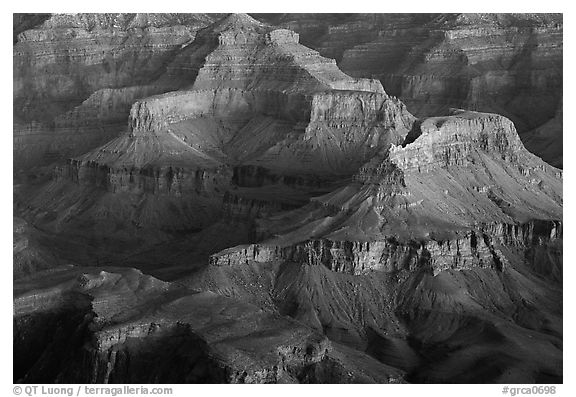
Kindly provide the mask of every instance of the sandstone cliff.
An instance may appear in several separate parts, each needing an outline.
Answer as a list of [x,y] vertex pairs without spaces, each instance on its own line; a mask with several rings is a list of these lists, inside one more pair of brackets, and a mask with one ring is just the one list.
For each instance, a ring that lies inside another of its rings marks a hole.
[[[21,352],[15,363],[15,381],[35,382],[57,380],[61,382],[108,383],[158,382],[219,383],[265,383],[334,382],[341,372],[349,382],[398,382],[404,372],[372,361],[375,367],[367,371],[360,365],[353,364],[354,359],[343,361],[342,348],[332,345],[325,336],[291,319],[209,292],[195,292],[178,285],[161,281],[133,269],[113,269],[85,271],[74,268],[60,268],[39,274],[27,283],[42,285],[42,291],[26,292],[28,285],[16,284],[15,313],[15,347]],[[61,334],[51,339],[51,328],[58,328]]]
[[[25,221],[15,221],[15,266],[14,314],[15,382],[227,382],[231,383],[330,382],[456,382],[549,383],[562,381],[563,173],[527,151],[511,119],[497,114],[462,110],[416,119],[401,101],[385,92],[379,80],[351,76],[341,71],[336,62],[303,45],[297,32],[240,14],[224,16],[193,33],[143,84],[100,88],[55,118],[61,129],[94,128],[94,120],[124,120],[115,137],[52,168],[38,169],[14,189],[16,211]],[[343,60],[354,41],[371,42],[385,19],[329,15],[327,25],[314,26],[314,16],[297,25],[305,42],[308,34],[336,34],[327,49]],[[510,27],[510,16],[388,16],[389,23],[410,43],[415,22],[423,26],[418,34],[429,35],[428,23],[455,32],[462,23],[469,27],[449,40],[468,40],[474,25],[489,26],[474,33],[478,38]],[[100,29],[133,29],[139,18],[76,17],[56,17],[57,26],[72,26],[92,34]],[[22,138],[41,148],[44,141],[22,137],[43,131],[47,142],[52,136],[46,120],[30,123],[21,119]],[[60,34],[48,15],[26,20],[15,36],[29,32],[29,24],[45,24],[44,35]],[[454,71],[452,54],[443,47],[437,69]],[[291,16],[266,18],[280,24]],[[159,25],[173,21],[174,16],[162,16]],[[42,262],[48,251],[55,261]],[[390,54],[404,54],[401,45]]]
[[[71,231],[72,225],[86,222],[109,234],[120,221],[134,225],[139,236],[153,235],[158,229],[173,232],[180,230],[198,230],[216,221],[222,209],[222,198],[232,186],[260,187],[280,183],[286,186],[296,186],[304,197],[310,197],[310,186],[326,184],[335,179],[349,176],[364,162],[379,151],[402,142],[415,121],[400,101],[387,95],[378,81],[351,78],[340,71],[334,62],[299,44],[297,34],[261,23],[246,15],[232,15],[198,32],[196,37],[169,66],[157,81],[174,81],[174,70],[180,67],[179,73],[192,73],[196,77],[190,87],[141,99],[132,105],[128,120],[128,131],[100,147],[70,161],[56,170],[56,178],[31,205],[59,212],[66,206],[73,209],[64,217],[74,221],[65,227],[64,218],[50,222]],[[131,208],[113,199],[115,194],[137,204]],[[267,175],[255,184],[250,176],[253,172]],[[197,68],[193,73],[184,68],[185,62]],[[88,200],[83,199],[87,191],[94,191]]]
[[[554,166],[561,166],[561,145],[557,134],[558,124],[549,125],[561,103],[562,69],[562,16],[549,14],[255,14],[260,19],[289,30],[278,29],[271,40],[292,44],[299,33],[301,43],[336,61],[342,70],[352,76],[379,79],[389,93],[402,99],[416,116],[439,115],[454,107],[501,114],[513,120],[522,136],[539,127],[539,140],[530,139],[529,149]],[[18,122],[14,125],[16,166],[23,169],[76,155],[96,147],[121,133],[126,115],[134,101],[150,95],[170,91],[192,83],[207,49],[198,47],[191,51],[190,45],[198,30],[221,18],[218,14],[79,14],[72,15],[14,14],[15,115]],[[222,39],[224,43],[240,39],[232,34]],[[156,80],[166,70],[165,79]],[[239,40],[251,40],[249,35]]]
[[412,113],[420,117],[443,114],[452,107],[502,114],[514,121],[523,140],[527,132],[542,126],[542,130],[551,130],[535,144],[529,146],[530,150],[554,166],[561,166],[561,140],[555,132],[557,128],[546,125],[554,117],[562,96],[562,63],[563,21],[561,15],[551,14],[279,14],[267,17],[300,33],[304,43],[320,51],[323,55],[337,59],[342,70],[352,76],[378,78],[389,93],[402,99]]
[[[501,328],[495,319],[522,313],[515,321],[523,327],[540,330],[539,344],[547,340],[548,331],[536,324],[553,320],[548,316],[558,296],[557,284],[562,278],[562,172],[525,150],[511,121],[501,116],[472,112],[457,111],[453,116],[421,119],[402,144],[381,153],[360,168],[350,184],[313,199],[307,206],[263,219],[257,232],[265,238],[261,243],[230,248],[212,256],[209,279],[228,277],[211,288],[222,293],[243,296],[247,293],[232,275],[248,274],[246,268],[276,266],[272,297],[276,307],[305,323],[323,330],[333,340],[342,341],[370,351],[386,363],[395,363],[402,368],[420,368],[408,377],[412,380],[438,379],[450,371],[452,379],[462,381],[477,379],[475,361],[497,353],[486,346],[495,334],[504,340],[529,338],[514,330]],[[435,357],[434,344],[440,343],[461,359],[468,354],[476,356],[461,370],[444,361],[439,372],[429,369],[426,359],[414,357],[414,352],[400,341],[407,332],[421,341],[423,350]],[[526,359],[527,366],[516,366],[505,359],[493,368],[501,380],[507,379],[504,368],[537,379],[542,375],[533,366],[529,351],[513,353]],[[535,303],[535,296],[519,299],[515,292],[532,282],[546,284],[547,303]],[[479,334],[472,339],[483,348],[474,353],[458,346],[457,340],[469,337],[467,327],[488,327],[493,334]],[[401,361],[383,352],[380,342],[403,351]],[[558,364],[552,352],[545,360],[550,371],[557,373]],[[452,328],[451,338],[431,329]],[[469,301],[456,291],[475,297]],[[332,291],[329,296],[317,297],[327,290]],[[391,296],[396,297],[394,303],[385,303]],[[260,288],[266,290],[266,283],[259,282]],[[386,333],[384,338],[373,330]]]
[[174,88],[162,86],[149,86],[184,45],[193,40],[196,31],[212,22],[212,17],[201,14],[57,14],[53,15],[22,15],[14,20],[14,104],[15,118],[19,121],[14,130],[14,147],[15,169],[50,163],[56,160],[80,154],[97,146],[116,136],[122,131],[130,106],[136,99]]

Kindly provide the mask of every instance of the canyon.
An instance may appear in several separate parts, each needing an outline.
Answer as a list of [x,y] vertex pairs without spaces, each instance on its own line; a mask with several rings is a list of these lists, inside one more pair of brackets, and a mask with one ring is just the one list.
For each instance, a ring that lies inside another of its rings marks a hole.
[[[342,71],[353,77],[379,79],[388,93],[401,99],[411,113],[419,117],[445,115],[452,107],[502,114],[513,121],[528,149],[552,165],[562,168],[562,48],[563,22],[561,14],[253,14],[258,19],[298,33],[303,44],[336,61]],[[26,170],[31,166],[44,165],[84,153],[119,135],[134,101],[152,95],[172,91],[193,83],[195,74],[188,69],[194,63],[169,66],[179,58],[185,46],[192,42],[197,31],[222,18],[223,14],[86,14],[60,15],[14,14],[14,148],[15,168]],[[168,69],[168,78],[157,80]]]
[[562,383],[563,172],[562,167],[562,17],[557,15],[307,14],[106,14],[14,15],[14,383]]

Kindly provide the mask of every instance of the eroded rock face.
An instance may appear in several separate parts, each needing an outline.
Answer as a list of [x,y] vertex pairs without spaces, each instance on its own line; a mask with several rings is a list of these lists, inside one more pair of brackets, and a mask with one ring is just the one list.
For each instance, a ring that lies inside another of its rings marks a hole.
[[[542,14],[261,14],[258,19],[286,28],[268,31],[264,23],[248,32],[235,33],[243,21],[222,24],[215,33],[206,34],[202,44],[189,48],[198,30],[221,18],[220,15],[194,14],[78,14],[72,15],[17,15],[14,23],[15,41],[15,100],[17,110],[15,128],[16,166],[22,168],[48,163],[85,152],[120,134],[123,130],[126,114],[134,101],[193,83],[201,61],[210,49],[210,42],[226,46],[257,41],[267,44],[290,46],[300,42],[327,57],[335,59],[342,70],[352,76],[378,78],[391,94],[401,98],[418,117],[443,114],[452,107],[504,114],[515,123],[522,136],[538,128],[538,140],[526,135],[523,142],[531,142],[529,149],[554,166],[562,166],[558,123],[549,124],[561,106],[563,21],[560,15]],[[270,74],[276,87],[289,70]],[[373,90],[375,84],[359,81],[356,88]],[[249,64],[237,69],[251,73],[253,69]],[[333,80],[332,88],[346,89],[351,85],[339,86]],[[214,54],[212,67],[218,67],[218,55]],[[308,56],[303,52],[298,58],[305,63]],[[155,80],[164,70],[166,74],[163,79]],[[231,56],[242,59],[242,51]],[[101,51],[103,44],[109,51]],[[326,65],[334,63],[326,59]]]
[[321,197],[315,198],[311,204],[291,214],[264,222],[263,229],[270,228],[271,234],[280,235],[277,241],[282,245],[304,240],[308,237],[328,236],[332,239],[346,241],[351,236],[360,241],[372,241],[387,237],[401,239],[445,239],[467,229],[474,229],[479,225],[496,223],[509,224],[526,223],[533,219],[560,221],[562,217],[562,172],[548,165],[524,149],[511,122],[500,116],[470,112],[457,114],[446,118],[434,118],[423,120],[402,146],[394,147],[371,160],[360,168],[352,183]]
[[[562,166],[561,140],[555,132],[559,127],[543,126],[555,117],[557,107],[562,97],[562,49],[563,21],[561,15],[551,14],[342,14],[329,15],[318,14],[285,14],[270,16],[278,23],[299,32],[304,42],[327,56],[335,58],[343,71],[353,76],[378,78],[389,93],[402,99],[412,113],[420,117],[444,114],[451,107],[503,114],[515,123],[524,142],[533,141],[529,149],[554,166]],[[541,126],[547,139],[541,136],[537,144],[525,134]]]
[[[28,382],[45,381],[97,383],[172,382],[207,383],[267,383],[332,382],[335,374],[324,368],[334,367],[347,372],[350,380],[366,376],[360,368],[340,363],[339,348],[334,348],[325,336],[288,318],[209,292],[196,292],[145,275],[133,269],[110,269],[88,272],[73,268],[59,268],[41,275],[16,286],[15,311],[15,354],[21,354],[15,380]],[[61,334],[69,333],[73,336],[66,342],[49,327],[41,330],[39,317],[47,319]],[[36,338],[36,349],[22,359],[22,350],[33,333]],[[402,372],[394,369],[379,375],[379,379],[400,379]],[[33,283],[39,283],[46,287],[42,292],[27,292]],[[57,351],[62,361],[55,361],[55,354],[40,354]]]
[[14,107],[16,120],[14,154],[16,169],[51,163],[56,160],[83,153],[116,136],[124,129],[126,117],[135,99],[174,89],[170,84],[150,85],[180,50],[193,39],[197,30],[213,22],[212,18],[202,14],[58,14],[47,16],[25,15],[15,21],[14,70]]
[[[135,210],[111,204],[102,192],[93,198],[93,203],[82,202],[84,222],[101,224],[107,232],[118,219],[111,219],[111,214],[120,214],[121,219],[151,233],[156,226],[169,231],[200,229],[215,221],[221,213],[223,197],[233,184],[250,187],[253,183],[241,177],[247,166],[262,170],[270,177],[262,183],[268,185],[281,181],[288,185],[303,183],[302,190],[310,190],[308,179],[319,179],[319,184],[354,173],[356,168],[380,150],[402,142],[415,121],[400,101],[387,95],[378,81],[352,78],[341,72],[334,61],[322,57],[315,51],[299,45],[297,34],[261,23],[246,15],[231,15],[198,32],[196,37],[171,63],[153,85],[161,86],[160,82],[174,82],[177,75],[194,75],[193,85],[184,89],[152,96],[133,102],[128,119],[128,132],[98,148],[80,156],[57,168],[55,180],[43,199],[63,192],[56,186],[71,182],[76,185],[56,205],[78,206],[83,190],[94,188],[113,194],[124,192],[140,203]],[[155,205],[163,207],[162,215],[145,214]],[[204,209],[185,216],[195,206]],[[34,201],[33,206],[50,207]],[[176,204],[176,198],[187,204]]]
[[473,164],[473,151],[480,150],[490,153],[510,163],[518,163],[518,156],[524,149],[512,122],[504,117],[488,114],[480,115],[472,113],[462,112],[451,117],[428,118],[420,124],[421,135],[417,137],[416,141],[401,148],[391,149],[390,160],[405,172],[417,168],[420,172],[429,170],[435,167],[466,166]]
[[[289,293],[278,287],[282,297],[290,301],[282,307],[292,316],[323,329],[331,338],[370,347],[374,340],[367,329],[385,329],[389,333],[404,333],[391,325],[399,320],[420,343],[421,353],[440,343],[444,346],[455,346],[445,336],[429,331],[429,327],[449,327],[455,338],[466,338],[470,329],[484,329],[477,337],[480,345],[496,339],[525,338],[514,331],[500,329],[478,312],[525,313],[527,317],[517,323],[529,329],[539,329],[545,341],[551,335],[538,325],[552,307],[525,305],[515,297],[504,295],[525,285],[520,274],[529,274],[553,286],[561,278],[562,216],[561,171],[546,164],[524,148],[511,122],[501,116],[471,112],[458,112],[452,116],[420,120],[403,144],[375,157],[359,169],[351,184],[314,199],[305,207],[265,219],[260,224],[260,234],[272,236],[258,244],[230,248],[211,257],[211,265],[223,272],[236,273],[249,266],[263,266],[269,263],[282,263],[298,281],[286,281]],[[366,296],[359,298],[356,292],[364,277],[380,278],[386,294],[397,295],[395,314],[380,319],[376,312],[383,311]],[[334,273],[351,275],[350,285],[335,293],[334,301],[324,302],[313,299],[314,291],[326,289],[327,279],[344,277]],[[421,372],[412,372],[408,379],[420,381],[442,375],[407,359],[411,353],[407,349],[402,366],[420,365]],[[350,304],[355,299],[362,299],[362,308],[352,313],[338,313],[323,306]],[[452,368],[454,379],[475,379],[475,366],[471,363],[463,373],[446,363],[446,368]],[[505,372],[515,366],[503,358],[492,369],[499,379],[506,379]],[[463,291],[474,296],[473,303],[456,297]],[[558,365],[552,353],[546,360],[550,370]],[[534,370],[532,379],[541,379],[548,370]],[[511,371],[533,372],[533,363]],[[337,327],[346,331],[330,330],[336,315],[340,322]],[[449,309],[443,315],[435,311],[441,307]],[[494,354],[483,348],[479,354]],[[552,286],[549,292],[552,300],[555,293]],[[363,317],[349,320],[360,312]]]
[[[300,34],[242,14],[225,16],[194,34],[146,84],[97,90],[81,105],[58,117],[61,128],[93,128],[92,120],[123,116],[123,132],[108,142],[15,186],[15,206],[25,221],[15,222],[15,366],[15,381],[108,383],[191,382],[267,383],[452,382],[550,383],[562,381],[562,172],[527,151],[511,120],[501,115],[460,110],[445,115],[415,119],[400,100],[387,94],[378,80],[348,76],[336,64],[298,41],[335,23],[342,28],[328,30],[326,50],[345,58],[348,46],[384,38],[389,46],[397,35],[400,47],[388,53],[401,57],[417,20],[425,37],[432,22],[454,30],[459,17],[385,16],[398,34],[373,36],[384,19],[355,16],[327,16],[328,25],[299,24]],[[509,26],[509,18],[496,17],[465,23]],[[453,60],[442,48],[437,70],[451,70]],[[69,17],[89,32],[98,31],[89,18]],[[457,41],[473,33],[468,31],[439,35]],[[31,133],[44,127],[38,123],[22,127]],[[493,30],[482,28],[473,34],[482,38]],[[56,261],[40,263],[47,251]]]
[[[333,271],[359,275],[375,271],[391,273],[424,269],[435,275],[447,269],[462,270],[477,268],[489,268],[501,271],[508,261],[498,247],[502,246],[511,247],[525,251],[527,259],[532,256],[531,251],[546,251],[558,261],[557,251],[553,246],[562,240],[562,226],[560,222],[550,221],[537,221],[521,225],[500,224],[496,225],[487,225],[481,230],[468,232],[464,237],[447,240],[441,240],[400,242],[391,237],[387,240],[369,242],[347,241],[314,240],[285,247],[254,244],[247,246],[229,249],[212,256],[210,263],[215,266],[235,266],[242,264],[290,261],[315,266],[324,266]],[[528,260],[528,266],[538,266],[537,260]]]

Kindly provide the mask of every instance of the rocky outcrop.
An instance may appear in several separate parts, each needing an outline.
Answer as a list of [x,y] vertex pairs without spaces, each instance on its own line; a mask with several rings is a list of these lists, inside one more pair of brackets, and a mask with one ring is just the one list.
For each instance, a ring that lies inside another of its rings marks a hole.
[[[549,130],[548,121],[553,118],[562,96],[562,41],[563,23],[561,15],[554,14],[340,14],[327,16],[323,14],[283,14],[268,16],[277,24],[288,27],[300,33],[302,41],[326,56],[337,59],[342,70],[352,76],[378,78],[389,93],[399,97],[415,115],[422,117],[442,114],[452,107],[502,114],[514,122],[524,142],[530,141],[526,133],[541,126],[543,131]],[[556,133],[544,133],[548,137],[529,147],[531,151],[555,166],[560,164],[562,144]]]
[[[548,125],[561,101],[562,17],[550,14],[281,14],[261,14],[256,18],[282,27],[275,28],[246,16],[236,20],[222,21],[214,30],[202,29],[222,16],[199,14],[77,14],[72,15],[17,15],[15,22],[15,115],[25,126],[15,125],[15,160],[18,168],[58,160],[85,152],[119,134],[131,103],[149,96],[192,85],[200,73],[197,89],[212,89],[222,84],[213,75],[223,63],[234,64],[234,80],[227,83],[229,87],[244,87],[249,75],[260,74],[260,88],[298,85],[312,87],[321,85],[340,90],[381,91],[376,81],[361,78],[378,78],[390,93],[402,99],[417,116],[438,115],[453,107],[503,114],[515,123],[521,135],[538,128],[539,139],[523,139],[531,142],[529,149],[555,166],[560,165],[561,148],[555,126]],[[274,68],[255,67],[242,45],[256,43],[269,46],[291,47],[291,59],[302,68],[281,67],[283,54],[261,53]],[[44,133],[51,138],[40,144],[36,134],[33,139],[22,132],[44,122]],[[334,58],[349,77],[340,72],[333,60],[318,57],[316,51],[298,47],[298,41],[330,58]],[[41,96],[42,87],[50,87],[51,97]],[[203,31],[194,43],[194,38],[198,30]],[[103,44],[111,51],[99,51]]]
[[556,221],[562,220],[562,172],[548,165],[524,149],[510,121],[498,116],[468,113],[444,118],[425,119],[408,137],[403,146],[392,147],[389,152],[383,152],[361,167],[351,183],[326,195],[314,198],[308,206],[274,218],[261,221],[262,235],[275,236],[273,244],[290,245],[304,240],[325,237],[335,241],[381,241],[391,237],[404,241],[451,240],[463,231],[477,229],[479,224],[523,224],[537,219]]
[[284,261],[324,266],[333,271],[358,275],[373,271],[396,273],[401,271],[414,272],[420,269],[427,269],[435,275],[448,269],[459,270],[477,268],[491,268],[501,271],[507,260],[498,247],[504,246],[516,248],[527,252],[538,247],[548,248],[550,244],[562,239],[562,226],[560,222],[548,221],[534,221],[523,225],[497,224],[487,225],[479,230],[467,232],[465,236],[451,240],[410,241],[406,242],[397,241],[392,237],[384,241],[361,242],[349,241],[313,240],[285,247],[260,244],[230,248],[212,256],[210,263],[215,266],[236,266],[242,264]]
[[302,208],[262,220],[259,225],[261,235],[265,236],[264,244],[228,249],[212,257],[213,265],[259,262],[285,261],[315,265],[320,264],[332,270],[356,274],[375,270],[387,272],[412,271],[428,269],[435,275],[449,269],[491,268],[501,271],[509,260],[504,251],[511,249],[521,251],[528,266],[538,266],[535,251],[548,252],[552,268],[557,266],[557,242],[561,240],[562,199],[561,194],[561,173],[526,151],[510,121],[501,116],[471,112],[458,112],[454,116],[431,118],[419,121],[401,146],[393,146],[361,167],[351,183],[324,196],[314,198],[310,204]]
[[[432,80],[442,83],[460,76],[457,66],[469,61],[463,51],[441,44],[446,40],[463,45],[501,29],[509,33],[512,17],[407,16],[327,16],[325,25],[304,25],[302,35],[240,14],[221,17],[173,52],[149,80],[98,89],[55,118],[59,128],[87,135],[91,127],[112,133],[123,117],[122,133],[109,141],[56,167],[51,178],[38,172],[15,186],[16,209],[33,227],[15,228],[15,253],[23,258],[14,292],[15,382],[147,383],[160,382],[278,383],[287,382],[496,382],[509,383],[562,381],[562,173],[526,150],[511,120],[501,115],[459,110],[449,115],[415,119],[400,100],[387,94],[378,80],[347,76],[335,62],[298,43],[309,32],[325,32],[326,48],[346,60],[346,47],[355,41],[386,41],[387,55],[433,66]],[[91,35],[100,29],[137,29],[117,18],[96,23],[78,16],[60,20],[58,25],[81,24],[77,35]],[[50,122],[17,121],[21,132],[41,135]],[[25,262],[49,251],[64,267]],[[399,48],[389,48],[395,35],[378,33],[385,18],[397,32]],[[411,57],[425,48],[436,48],[423,59]],[[416,41],[410,33],[416,20],[422,22]],[[377,56],[366,60],[367,69],[377,64]],[[469,26],[457,33],[454,20]],[[440,26],[428,42],[429,26]],[[56,141],[52,161],[62,155]],[[44,17],[31,20],[30,24],[44,24]],[[472,48],[469,59],[483,55]]]
[[518,155],[523,151],[523,146],[511,121],[501,116],[496,115],[462,112],[450,117],[437,117],[425,119],[420,125],[420,134],[415,141],[402,147],[393,147],[390,152],[390,161],[403,171],[418,169],[421,173],[437,167],[466,166],[473,162],[473,151],[479,150],[499,156],[504,160],[511,163],[518,163]]
[[[254,141],[253,155],[242,153],[243,158],[250,158],[250,163],[285,173],[325,173],[340,174],[356,165],[350,163],[350,158],[360,156],[365,159],[380,148],[401,140],[411,127],[413,119],[400,102],[387,96],[379,82],[365,79],[354,79],[342,73],[333,61],[320,57],[317,52],[297,44],[297,36],[272,28],[245,16],[231,16],[198,34],[198,41],[217,41],[213,37],[221,38],[215,48],[207,55],[191,90],[157,96],[135,103],[131,111],[130,124],[133,132],[175,130],[182,136],[186,128],[205,117],[229,120],[238,124],[252,121],[263,117],[289,124],[281,136],[275,130],[276,124],[264,128],[268,139],[266,146]],[[231,131],[215,131],[225,143],[235,140],[235,134],[244,136],[243,129],[232,125]],[[183,140],[195,143],[194,148],[217,153],[219,148],[208,148],[195,137],[187,134]],[[230,157],[238,158],[232,148],[226,148]],[[237,41],[227,36],[228,32],[239,37]],[[310,150],[318,154],[311,156],[312,162],[307,157]],[[329,133],[335,140],[323,139]],[[243,142],[245,151],[249,149]]]
[[[45,382],[126,383],[186,381],[192,383],[286,383],[334,381],[325,367],[335,366],[346,370],[351,380],[363,376],[361,368],[355,368],[353,363],[340,363],[339,348],[333,348],[327,338],[289,318],[264,311],[255,306],[207,292],[196,293],[173,284],[162,282],[132,269],[111,269],[89,272],[73,268],[53,270],[27,282],[42,284],[46,288],[41,292],[29,290],[25,284],[18,284],[15,300],[15,354],[19,356],[15,382],[34,382],[40,380]],[[24,351],[26,343],[36,336],[36,357]],[[400,378],[402,372],[392,369],[377,378],[382,382],[386,376]],[[39,320],[41,316],[49,326],[41,329]],[[66,343],[56,331],[69,336]],[[30,305],[31,300],[44,303]],[[53,361],[56,356],[62,360]]]
[[[141,206],[154,202],[172,213],[184,214],[190,208],[203,208],[202,213],[185,215],[182,219],[190,219],[192,224],[179,226],[189,231],[216,220],[204,215],[219,213],[223,196],[233,185],[264,188],[279,183],[300,190],[299,196],[309,197],[311,190],[353,173],[356,168],[380,150],[403,141],[415,121],[401,102],[387,95],[378,81],[351,78],[340,71],[334,62],[299,44],[297,35],[259,22],[246,15],[231,15],[198,32],[196,39],[186,46],[151,86],[165,87],[175,82],[178,75],[185,75],[194,82],[190,87],[137,100],[130,108],[127,132],[103,145],[71,160],[56,169],[56,185],[62,186],[70,182],[78,186],[62,201],[73,207],[81,202],[83,207],[89,204],[78,200],[84,191],[96,188],[104,191],[92,197],[96,201],[103,199],[104,214],[120,211],[122,218],[139,228],[148,229]],[[88,102],[107,97],[112,99],[108,115],[122,115],[126,101],[117,95],[126,94],[125,99],[146,94],[147,88],[99,90]],[[108,201],[107,194],[130,194],[130,200],[141,203],[131,210],[111,209],[117,205]],[[87,115],[87,126],[94,119],[87,110],[79,108],[67,114],[68,118],[81,120]],[[103,223],[102,211],[94,209],[95,213],[83,209],[84,216],[96,216],[88,222]],[[167,215],[163,217],[153,216],[155,226],[163,219],[171,223],[175,216]],[[252,181],[253,169],[267,177]],[[47,187],[47,198],[61,190]],[[183,204],[174,206],[174,200],[181,197]],[[173,229],[174,224],[166,224],[162,228]],[[109,218],[104,223],[117,223]]]
[[[195,31],[213,22],[211,17],[201,14],[58,14],[49,16],[22,16],[14,27],[17,33],[14,46],[14,115],[24,127],[14,128],[15,142],[14,149],[15,169],[51,163],[56,160],[81,154],[107,141],[121,132],[131,105],[138,98],[174,89],[170,84],[150,85],[180,50],[195,37]],[[38,142],[37,136],[19,132],[39,123],[45,124],[43,133],[47,136],[46,141]],[[56,153],[51,158],[47,153]]]

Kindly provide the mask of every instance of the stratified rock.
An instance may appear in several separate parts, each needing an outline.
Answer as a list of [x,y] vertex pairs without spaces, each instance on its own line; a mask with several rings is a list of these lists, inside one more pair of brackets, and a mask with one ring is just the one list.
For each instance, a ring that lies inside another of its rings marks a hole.
[[[403,146],[396,146],[376,157],[359,170],[355,178],[356,182],[317,199],[306,209],[301,210],[302,214],[312,211],[327,212],[330,216],[305,233],[290,233],[300,239],[311,234],[338,237],[344,241],[347,234],[361,240],[372,240],[378,236],[389,236],[413,238],[427,238],[495,222],[514,224],[527,222],[533,219],[562,220],[562,172],[545,163],[524,148],[510,120],[501,116],[471,112],[459,112],[453,116],[430,118],[422,121],[417,132],[409,136]],[[341,212],[347,219],[344,223],[330,211]],[[290,227],[282,220],[285,230]]]
[[[372,368],[353,365],[354,359],[344,362],[340,347],[333,347],[325,336],[289,318],[265,311],[253,305],[208,292],[196,292],[145,275],[134,269],[94,269],[87,271],[76,268],[58,268],[15,285],[15,381],[33,382],[96,383],[162,383],[175,382],[198,383],[275,383],[369,381],[389,382],[401,379],[402,371],[372,361]],[[344,379],[338,379],[336,370],[348,374]],[[47,326],[40,326],[39,319],[44,319]],[[52,334],[57,328],[60,335]]]
[[[60,126],[74,126],[89,118],[119,117],[134,97],[121,135],[56,167],[50,180],[40,173],[15,188],[17,211],[38,229],[35,250],[51,249],[61,262],[78,264],[17,278],[15,288],[15,382],[228,382],[232,383],[327,382],[459,382],[546,383],[562,381],[562,173],[526,150],[511,119],[496,114],[457,110],[449,115],[415,119],[400,100],[388,95],[377,80],[350,77],[339,70],[335,62],[300,44],[298,34],[242,15],[229,15],[196,33],[194,40],[181,47],[148,84],[97,90],[80,106],[67,110]],[[390,16],[390,29],[401,29],[399,47],[387,52],[420,65],[421,48],[438,48],[425,61],[457,76],[462,54],[441,46],[444,39],[468,43],[474,25],[488,26],[475,32],[480,38],[530,17]],[[354,40],[377,41],[380,21],[376,16],[354,26],[355,15],[328,16],[326,24],[303,23],[303,35],[324,32],[327,49],[343,56]],[[429,26],[444,26],[434,43],[417,43],[411,31],[416,20],[424,23],[417,35],[427,36]],[[28,124],[18,124],[30,135],[43,130],[45,123]],[[453,33],[455,20],[468,26],[462,37]],[[341,24],[343,29],[329,40],[332,24]],[[411,41],[415,53],[401,49]],[[442,84],[448,76],[432,73]],[[280,22],[294,18],[270,16]],[[110,111],[97,105],[109,101]]]
[[[553,118],[561,98],[562,74],[562,16],[553,14],[256,14],[257,18],[299,33],[303,44],[338,62],[343,71],[353,76],[379,78],[389,93],[402,99],[414,115],[425,116],[444,114],[448,108],[453,107],[503,114],[514,121],[521,135],[545,124]],[[16,116],[25,124],[44,124],[41,131],[26,139],[28,126],[15,125],[16,166],[24,168],[76,155],[91,149],[121,133],[124,120],[132,102],[150,95],[170,91],[193,83],[204,49],[196,48],[191,60],[189,45],[197,30],[218,19],[218,15],[192,14],[109,14],[33,15],[15,14],[15,92]],[[530,150],[555,166],[562,146],[556,135],[529,146]],[[89,124],[78,121],[70,112],[94,116]],[[279,30],[275,39],[291,43],[293,34],[283,33]],[[151,84],[166,68],[168,77]],[[58,117],[57,128],[51,124],[54,117]],[[233,35],[222,40],[239,40]],[[100,51],[103,44],[111,51]],[[115,88],[129,88],[116,93]],[[103,94],[97,91],[111,90]]]
[[557,111],[553,118],[544,124],[531,131],[526,132],[523,137],[526,148],[532,152],[538,154],[543,160],[556,167],[563,168],[563,145],[559,143],[563,142],[563,102],[561,98]]
[[[510,120],[498,115],[459,111],[452,116],[421,120],[402,145],[381,153],[359,169],[351,184],[315,199],[307,206],[262,220],[260,233],[274,236],[260,243],[230,248],[212,256],[206,280],[220,280],[208,287],[221,293],[257,297],[269,288],[273,288],[275,305],[301,322],[322,330],[333,340],[370,351],[385,363],[412,369],[407,378],[416,381],[486,381],[476,364],[494,357],[492,382],[526,378],[538,383],[546,373],[558,380],[562,366],[558,350],[545,348],[559,333],[558,283],[562,278],[562,172],[545,163],[524,148]],[[509,342],[533,339],[538,351],[509,349]],[[251,269],[261,269],[256,290],[244,291],[242,280],[252,280]],[[409,335],[418,341],[420,357],[401,342]],[[387,345],[404,350],[400,358],[383,353]],[[443,360],[443,353],[457,358]],[[469,350],[470,343],[481,347]],[[441,369],[432,370],[439,361]],[[200,281],[190,279],[193,286]]]
[[[222,199],[232,184],[249,187],[280,183],[309,191],[311,185],[318,185],[353,174],[358,167],[378,152],[403,141],[415,121],[401,102],[387,95],[378,81],[352,78],[341,72],[334,61],[322,57],[316,52],[298,44],[298,34],[261,23],[246,15],[231,15],[198,32],[194,41],[182,50],[153,85],[163,86],[163,81],[175,82],[175,76],[188,74],[193,84],[187,88],[142,99],[132,105],[128,121],[129,131],[104,145],[72,160],[56,170],[56,179],[30,206],[60,213],[65,206],[74,209],[67,212],[66,220],[49,221],[68,231],[86,224],[95,225],[96,233],[113,233],[119,223],[135,225],[135,235],[166,239],[159,231],[198,230],[216,221],[222,208]],[[120,194],[129,195],[121,200],[115,200]],[[267,176],[253,178],[253,172]],[[132,208],[123,203],[136,203]]]
[[[562,96],[562,76],[563,20],[560,14],[300,14],[269,15],[277,24],[288,27],[301,34],[303,42],[325,55],[336,59],[342,70],[352,76],[378,78],[389,93],[400,98],[412,113],[420,117],[445,114],[452,107],[502,114],[514,122],[524,142],[532,141],[529,150],[556,166],[560,164],[562,141],[555,132],[559,129],[545,124],[554,117]],[[551,127],[551,133],[541,133],[537,143],[523,134],[541,126],[543,132]]]
[[39,242],[41,233],[29,224],[24,219],[17,217],[13,217],[13,276],[16,278],[31,274],[41,270],[50,268],[59,264],[58,258]]
[[58,14],[54,15],[22,15],[15,20],[14,69],[14,103],[15,119],[19,120],[14,129],[15,141],[14,149],[15,169],[47,164],[63,158],[80,154],[97,146],[118,135],[122,130],[131,105],[138,98],[174,89],[174,86],[150,86],[181,48],[193,39],[196,31],[212,22],[212,18],[202,14]]

